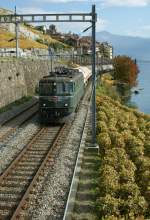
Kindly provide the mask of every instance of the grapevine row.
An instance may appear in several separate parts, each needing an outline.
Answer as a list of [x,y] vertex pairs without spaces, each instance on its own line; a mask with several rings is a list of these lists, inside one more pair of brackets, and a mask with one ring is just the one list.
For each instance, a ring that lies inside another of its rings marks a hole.
[[134,219],[138,216],[142,216],[149,217],[150,215],[150,139],[150,117],[139,112],[125,107],[108,97],[97,97],[97,141],[100,146],[100,154],[101,160],[99,186],[99,198],[97,201],[97,207],[100,218],[104,217],[107,218],[114,216],[118,219],[124,218],[125,219]]

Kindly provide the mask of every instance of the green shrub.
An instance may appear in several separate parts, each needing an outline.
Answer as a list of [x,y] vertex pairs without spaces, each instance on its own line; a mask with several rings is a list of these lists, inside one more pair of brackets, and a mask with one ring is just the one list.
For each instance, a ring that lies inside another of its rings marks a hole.
[[97,118],[98,122],[101,120],[107,122],[108,122],[108,119],[106,113],[103,111],[99,111],[97,114]]
[[99,133],[97,137],[97,141],[99,145],[103,147],[110,148],[111,146],[111,140],[108,133],[106,132],[101,132],[103,133]]
[[123,106],[119,103],[106,96],[98,96],[97,99],[97,141],[100,146],[100,157],[99,190],[99,197],[97,201],[98,214],[101,219],[123,219],[127,220],[130,219],[135,220],[138,216],[143,216],[150,218],[150,201],[150,125],[150,117],[136,111]]
[[120,204],[120,200],[116,198],[115,198],[109,194],[106,194],[105,197],[100,197],[97,201],[97,209],[99,217],[101,218],[102,216],[106,218],[109,216],[115,215],[113,216],[118,216],[120,215],[119,208]]
[[133,220],[137,218],[135,217],[141,216],[146,212],[147,208],[147,203],[144,198],[143,196],[135,195],[131,196],[130,196],[125,200],[123,200],[121,205],[120,206],[120,211],[122,216],[126,216],[126,219],[133,219]]
[[100,119],[97,124],[97,130],[98,134],[100,132],[107,132],[108,130],[107,125],[104,121],[100,121]]
[[103,165],[101,165],[100,170],[99,188],[100,188],[101,195],[110,194],[115,195],[116,191],[118,190],[119,184],[119,177],[117,172],[112,166],[105,164]]
[[115,100],[119,100],[120,101],[121,100],[119,95],[115,86],[110,85],[106,83],[100,83],[102,84],[98,85],[97,90],[98,91],[96,91],[98,95],[106,95],[114,99]]

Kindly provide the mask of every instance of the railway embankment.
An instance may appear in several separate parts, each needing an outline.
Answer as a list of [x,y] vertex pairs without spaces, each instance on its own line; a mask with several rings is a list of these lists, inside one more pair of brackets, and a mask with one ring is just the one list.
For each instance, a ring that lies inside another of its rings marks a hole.
[[96,202],[97,194],[96,190],[98,186],[98,181],[99,173],[98,169],[99,161],[98,148],[93,146],[92,141],[91,122],[92,118],[91,111],[91,105],[89,108],[81,141],[75,168],[69,193],[63,220],[84,220],[82,219],[91,220],[97,220],[96,205],[95,207]]
[[79,176],[78,189],[76,194],[76,198],[75,200],[73,213],[71,215],[71,219],[74,220],[80,220],[84,219],[84,218],[88,220],[92,219],[93,220],[97,220],[97,216],[95,206],[95,202],[97,197],[97,193],[96,190],[98,185],[97,182],[99,176],[98,165],[99,161],[99,157],[96,152],[91,152],[87,150],[85,150],[84,153],[82,160],[82,166],[81,171]]
[[4,125],[4,124],[20,114],[38,102],[38,98],[36,97],[23,97],[23,98],[16,102],[12,103],[8,105],[3,108],[1,108],[2,112],[0,114],[0,126]]

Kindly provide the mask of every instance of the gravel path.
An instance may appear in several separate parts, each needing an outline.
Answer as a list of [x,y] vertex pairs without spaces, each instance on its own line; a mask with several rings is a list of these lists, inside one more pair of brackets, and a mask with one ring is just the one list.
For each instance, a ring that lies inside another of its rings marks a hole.
[[84,102],[80,107],[80,108],[70,130],[69,134],[67,133],[65,142],[55,160],[55,164],[52,170],[49,171],[43,180],[39,182],[39,189],[34,191],[34,200],[32,193],[31,200],[27,213],[25,217],[28,219],[48,220],[62,220],[65,206],[71,181],[75,163],[77,155],[81,137],[85,119],[87,110],[87,102]]
[[16,156],[24,147],[39,129],[39,126],[37,122],[37,117],[35,117],[29,121],[28,122],[27,124],[23,126],[18,128],[12,135],[3,142],[0,142],[0,174],[2,173]]

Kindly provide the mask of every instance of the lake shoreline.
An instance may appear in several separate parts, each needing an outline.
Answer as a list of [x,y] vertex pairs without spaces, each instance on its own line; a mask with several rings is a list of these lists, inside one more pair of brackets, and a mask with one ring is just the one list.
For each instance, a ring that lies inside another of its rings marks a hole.
[[138,94],[132,93],[131,99],[130,102],[133,103],[137,106],[138,110],[146,114],[150,114],[150,63],[141,63],[139,64],[138,64],[140,72],[139,71],[138,78],[138,84],[136,88],[135,86],[133,90],[134,92],[136,90],[140,92]]

